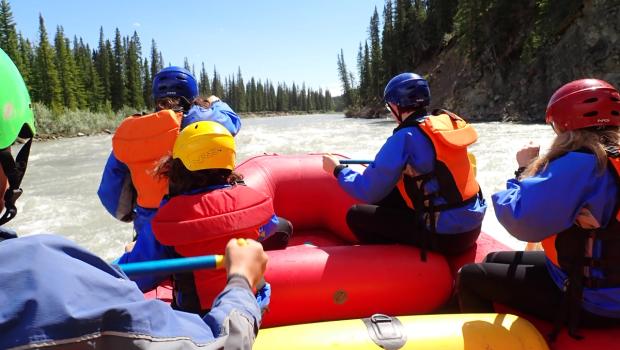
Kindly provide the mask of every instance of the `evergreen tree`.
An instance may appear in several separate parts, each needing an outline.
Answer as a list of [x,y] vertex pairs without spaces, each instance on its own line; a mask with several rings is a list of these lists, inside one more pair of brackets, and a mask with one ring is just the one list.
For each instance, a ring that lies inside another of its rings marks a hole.
[[[361,42],[358,51],[357,59],[357,63],[359,75],[359,92],[361,100],[368,100],[370,78],[369,76],[370,72],[364,64],[367,57],[364,56],[364,53]],[[366,45],[367,48],[367,42]]]
[[18,35],[20,58],[21,56],[24,67],[20,72],[30,92],[33,88],[32,83],[32,79],[33,71],[35,64],[35,57],[32,45],[28,39],[24,39],[20,32]]
[[376,7],[370,21],[369,31],[370,47],[370,82],[369,87],[370,89],[368,97],[371,101],[376,101],[380,99],[383,85],[384,85],[383,70],[383,60],[381,54],[379,27],[379,16]]
[[299,110],[303,111],[307,111],[309,109],[308,107],[308,103],[306,90],[305,83],[303,83],[300,92],[300,97]]
[[54,61],[55,57],[54,51],[50,44],[45,26],[43,17],[39,15],[39,45],[36,51],[35,66],[33,71],[34,77],[32,94],[35,101],[39,101],[51,107],[56,114],[61,110],[63,103],[62,88],[59,81],[58,72]]
[[155,76],[159,71],[163,69],[163,61],[162,57],[161,52],[158,51],[156,43],[154,39],[152,40],[151,49],[151,67],[150,72],[151,77],[155,77]]
[[382,45],[381,45],[384,64],[384,77],[388,79],[398,73],[398,60],[397,56],[398,42],[396,42],[394,26],[394,17],[392,4],[392,0],[386,0],[383,13],[383,22]]
[[102,90],[102,94],[101,99],[104,105],[111,100],[111,84],[110,80],[111,72],[111,65],[109,49],[110,48],[109,41],[106,41],[104,37],[103,29],[104,28],[100,27],[99,37],[98,50],[94,52],[94,62],[98,75],[100,79]]
[[248,83],[247,85],[248,107],[248,111],[253,112],[257,111],[258,109],[258,103],[257,88],[256,81],[253,76]]
[[268,90],[266,96],[267,96],[266,100],[267,102],[266,109],[264,110],[271,111],[276,111],[277,109],[277,103],[276,99],[277,99],[276,91],[271,81],[269,81],[268,84]]
[[111,86],[111,103],[113,110],[118,111],[125,105],[127,92],[126,93],[125,77],[124,70],[125,72],[124,61],[124,49],[120,32],[118,28],[116,28],[115,34],[112,65],[111,64],[111,74],[110,78]]
[[58,25],[55,37],[55,64],[58,70],[58,74],[60,82],[62,94],[63,105],[71,110],[76,110],[78,105],[77,96],[77,88],[76,84],[77,80],[77,74],[74,60],[65,42],[64,31],[62,27]]
[[143,85],[143,98],[145,105],[146,109],[154,109],[154,104],[152,92],[152,81],[153,79],[151,75],[151,67],[147,58],[145,57],[143,60],[142,70],[142,74],[144,78]]
[[210,96],[211,94],[211,86],[204,62],[202,62],[200,75],[199,80],[199,92],[201,96],[205,97],[205,98]]
[[351,82],[350,74],[348,70],[344,58],[343,51],[341,48],[341,52],[338,57],[338,61],[337,63],[339,76],[341,80],[343,92],[343,96],[344,102],[346,106],[353,106],[354,102],[354,97],[353,88]]
[[83,41],[80,37],[79,41],[75,38],[74,53],[79,78],[84,98],[79,100],[78,108],[83,109],[89,109],[93,111],[99,111],[103,106],[104,99],[102,99],[103,89],[101,82],[90,53],[90,48],[88,45],[84,45]]
[[6,0],[2,0],[0,3],[0,48],[10,57],[21,72],[25,72],[26,68],[22,60],[19,50],[19,44],[15,24],[11,10],[10,5]]
[[329,90],[325,90],[325,110],[330,111],[331,111],[334,109],[333,102],[330,91]]
[[218,74],[215,67],[214,66],[214,70],[212,82],[212,86],[211,90],[213,95],[223,98],[224,96],[224,89],[221,82]]
[[258,111],[265,111],[266,109],[266,97],[267,99],[265,88],[261,80],[258,80],[256,87],[256,106],[255,110]]
[[301,96],[298,93],[297,88],[295,83],[293,82],[291,89],[289,101],[289,109],[292,110],[299,110],[299,106],[300,104],[299,100]]
[[125,58],[125,80],[127,95],[126,94],[127,102],[126,100],[127,105],[134,107],[141,108],[144,106],[142,78],[141,46],[137,32],[134,31],[133,36],[127,40],[127,46]]
[[246,95],[245,86],[242,76],[241,69],[242,68],[238,67],[237,77],[235,87],[235,97],[237,101],[236,106],[238,112],[247,112],[247,99]]

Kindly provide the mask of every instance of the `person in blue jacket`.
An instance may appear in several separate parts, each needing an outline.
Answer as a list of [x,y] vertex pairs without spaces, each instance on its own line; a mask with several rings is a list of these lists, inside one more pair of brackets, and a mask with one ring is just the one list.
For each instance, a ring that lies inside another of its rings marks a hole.
[[[154,180],[150,174],[158,160],[170,152],[178,131],[191,123],[202,120],[216,121],[223,125],[235,136],[241,128],[241,121],[238,115],[225,103],[215,96],[205,99],[199,96],[197,82],[189,71],[180,67],[172,66],[163,69],[154,76],[152,90],[156,106],[156,114],[136,115],[126,118],[116,131],[113,140],[113,149],[103,171],[98,193],[101,202],[108,212],[119,220],[134,223],[134,240],[143,232],[150,233],[150,222],[167,188],[167,184]],[[157,113],[168,110],[172,111],[169,113]]]
[[459,271],[457,283],[459,301],[462,312],[493,312],[493,302],[499,302],[546,320],[556,322],[551,338],[556,336],[564,324],[568,323],[570,336],[578,337],[577,326],[606,326],[620,323],[620,246],[619,199],[620,141],[620,94],[611,84],[597,79],[582,79],[565,84],[553,94],[547,106],[546,120],[553,128],[557,135],[547,154],[538,157],[539,146],[531,144],[516,153],[519,169],[515,172],[516,178],[507,180],[507,189],[494,194],[492,198],[498,220],[515,238],[530,242],[541,242],[544,251],[497,252],[489,254],[483,263],[466,265]]
[[[261,311],[252,291],[262,279],[268,258],[258,242],[247,240],[247,245],[239,245],[235,238],[227,244],[225,263],[228,278],[227,285],[216,299],[210,312],[202,318],[192,314],[176,311],[159,300],[145,300],[144,296],[117,266],[109,264],[65,238],[54,235],[35,235],[17,238],[16,232],[3,226],[18,213],[14,203],[22,192],[20,186],[29,156],[30,144],[35,133],[34,116],[27,88],[17,68],[6,54],[0,48],[0,108],[6,113],[0,120],[0,210],[4,211],[0,219],[0,281],[0,349],[27,349],[38,348],[61,349],[210,349],[251,349],[261,322]],[[12,159],[11,146],[19,138],[28,140]]]
[[[399,125],[380,149],[372,163],[361,173],[339,164],[338,158],[328,155],[323,156],[323,169],[329,173],[333,173],[341,187],[350,195],[367,204],[355,204],[347,213],[347,223],[361,243],[384,243],[395,242],[420,246],[424,260],[426,248],[448,254],[457,254],[472,248],[479,234],[486,207],[479,186],[475,179],[474,169],[468,158],[467,145],[476,141],[477,136],[471,125],[452,113],[444,110],[428,113],[427,107],[430,103],[430,90],[426,80],[414,73],[404,73],[396,76],[389,81],[385,89],[384,98],[387,107]],[[445,137],[449,132],[453,137]]]
[[232,238],[226,249],[227,285],[215,300],[209,313],[204,316],[173,310],[168,304],[158,300],[146,300],[141,292],[116,265],[111,265],[67,239],[56,235],[41,234],[0,241],[0,258],[3,262],[0,275],[3,282],[0,291],[0,349],[47,348],[62,349],[251,349],[261,323],[261,311],[252,291],[261,280],[266,266],[267,257],[258,241],[247,240],[247,245],[241,246]]

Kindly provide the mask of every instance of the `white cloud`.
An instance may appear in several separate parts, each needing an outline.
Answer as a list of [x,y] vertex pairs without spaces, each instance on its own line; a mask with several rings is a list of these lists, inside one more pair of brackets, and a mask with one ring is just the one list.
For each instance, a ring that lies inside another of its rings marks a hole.
[[133,27],[141,27],[141,23],[139,22],[136,22],[132,23]]

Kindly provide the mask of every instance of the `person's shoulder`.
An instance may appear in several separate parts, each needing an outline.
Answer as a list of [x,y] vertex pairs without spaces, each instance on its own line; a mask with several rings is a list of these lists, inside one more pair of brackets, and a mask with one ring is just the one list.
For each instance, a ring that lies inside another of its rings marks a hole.
[[584,177],[593,178],[597,178],[601,175],[597,168],[597,159],[595,155],[591,153],[578,151],[572,151],[574,152],[569,152],[555,159],[551,160],[547,168],[542,172],[545,176],[550,175],[555,177],[561,174],[564,177],[579,178]]

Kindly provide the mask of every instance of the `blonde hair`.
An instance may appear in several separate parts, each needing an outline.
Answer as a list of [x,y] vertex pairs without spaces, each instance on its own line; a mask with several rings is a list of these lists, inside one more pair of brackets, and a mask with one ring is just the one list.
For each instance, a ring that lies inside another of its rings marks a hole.
[[596,156],[596,167],[599,174],[603,174],[607,167],[607,152],[610,148],[617,149],[620,144],[620,128],[616,127],[607,127],[603,128],[597,127],[595,128],[586,128],[567,131],[557,135],[548,153],[540,157],[530,164],[523,173],[523,177],[528,177],[533,176],[545,170],[549,163],[554,160],[561,157],[567,153],[572,151],[583,150],[590,152]]

